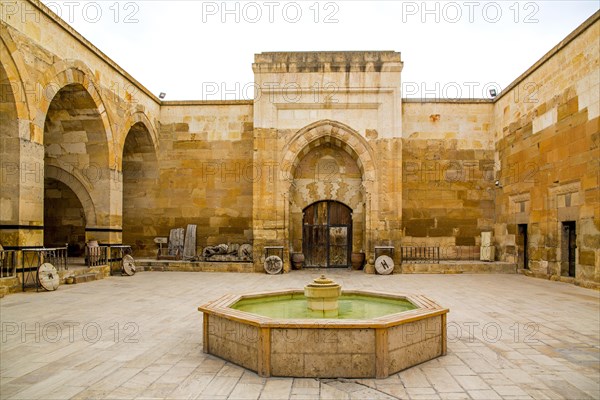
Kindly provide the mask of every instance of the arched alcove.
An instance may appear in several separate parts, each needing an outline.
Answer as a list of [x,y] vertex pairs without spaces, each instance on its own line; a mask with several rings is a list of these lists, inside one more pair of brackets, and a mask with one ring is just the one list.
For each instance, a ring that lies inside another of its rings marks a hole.
[[293,177],[289,195],[290,225],[290,235],[292,251],[299,252],[306,248],[304,225],[302,221],[305,216],[304,212],[307,206],[320,201],[335,201],[347,205],[352,212],[353,233],[350,237],[351,245],[355,252],[361,251],[364,247],[364,201],[365,195],[362,180],[362,173],[355,160],[352,156],[338,146],[331,143],[325,143],[317,147],[314,147],[301,158],[293,170]]
[[128,131],[123,148],[123,161],[122,165],[123,177],[123,242],[132,245],[137,255],[153,255],[156,247],[152,239],[157,236],[157,228],[161,217],[159,209],[155,203],[159,196],[158,179],[158,163],[155,146],[148,128],[144,122],[135,122]]
[[[51,167],[58,168],[57,174],[66,174],[73,177],[72,180],[84,188],[86,201],[92,203],[96,213],[93,217],[94,221],[88,218],[87,225],[94,228],[105,225],[110,219],[110,214],[116,211],[114,206],[111,202],[111,194],[115,185],[110,181],[116,178],[110,173],[109,156],[109,145],[107,137],[107,127],[101,102],[89,93],[84,84],[80,83],[73,76],[74,83],[68,83],[56,92],[48,106],[47,112],[44,123],[44,163],[46,172]],[[59,175],[58,180],[62,180]]]
[[[321,202],[331,202],[343,204],[350,210],[351,219],[350,223],[348,248],[349,252],[364,252],[367,247],[367,221],[366,198],[375,174],[370,148],[361,136],[349,127],[334,121],[321,121],[299,131],[286,147],[283,164],[284,174],[289,183],[288,210],[290,252],[305,252],[307,248],[306,215],[307,206]],[[327,266],[342,266],[338,264],[328,262]]]
[[90,180],[94,180],[96,172],[100,173],[108,167],[108,146],[104,122],[101,117],[101,113],[93,99],[84,86],[78,83],[70,83],[57,92],[49,106],[44,126],[45,157],[57,159],[63,163],[82,171],[88,170],[85,174]]

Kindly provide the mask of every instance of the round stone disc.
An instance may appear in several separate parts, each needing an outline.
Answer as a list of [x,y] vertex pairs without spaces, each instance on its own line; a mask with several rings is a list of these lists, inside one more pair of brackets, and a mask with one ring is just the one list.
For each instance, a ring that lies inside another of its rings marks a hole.
[[270,274],[275,275],[273,274],[278,274],[282,271],[283,267],[283,262],[279,256],[273,255],[266,258],[264,264],[264,268],[267,273]]
[[37,274],[38,280],[40,284],[45,290],[49,291],[53,291],[57,289],[60,283],[60,278],[58,273],[56,269],[52,264],[48,263],[43,263],[38,269]]
[[130,255],[125,255],[122,260],[123,266],[123,270],[126,275],[130,276],[134,275],[136,271],[135,262],[134,258]]
[[253,250],[252,245],[248,244],[242,244],[239,249],[238,252],[238,257],[244,259],[252,259],[253,255]]
[[386,275],[391,274],[394,268],[394,263],[392,259],[388,256],[386,255],[382,255],[377,258],[375,262],[375,268],[378,274]]

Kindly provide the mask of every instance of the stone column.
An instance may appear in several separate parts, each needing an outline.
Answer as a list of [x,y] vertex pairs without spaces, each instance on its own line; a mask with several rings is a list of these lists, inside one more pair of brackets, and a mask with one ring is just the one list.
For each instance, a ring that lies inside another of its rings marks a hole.
[[6,149],[13,152],[12,161],[2,163],[2,189],[0,193],[0,242],[6,248],[43,246],[43,210],[44,188],[44,168],[43,164],[44,152],[43,145],[21,138],[15,139],[16,148]]

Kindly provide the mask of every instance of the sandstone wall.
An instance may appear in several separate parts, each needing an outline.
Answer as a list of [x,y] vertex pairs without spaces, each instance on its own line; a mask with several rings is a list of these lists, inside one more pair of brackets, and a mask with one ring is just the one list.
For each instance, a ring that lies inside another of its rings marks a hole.
[[576,222],[577,242],[577,262],[575,280],[583,283],[600,281],[600,189],[599,185],[600,133],[600,75],[599,71],[600,43],[600,13],[596,13],[511,85],[494,104],[494,131],[502,188],[496,202],[497,223],[495,231],[499,246],[501,260],[513,261],[517,258],[517,224],[527,224],[529,240],[529,267],[533,274],[558,277],[566,275],[563,241],[563,221]]
[[480,101],[429,101],[405,100],[403,106],[404,129],[402,151],[403,177],[402,183],[403,203],[403,246],[439,246],[443,258],[473,256],[476,249],[464,247],[480,245],[480,232],[494,230],[494,202],[496,191],[494,184],[494,158],[492,128],[492,102]]
[[143,196],[146,206],[138,209],[137,224],[131,230],[137,232],[137,237],[131,237],[135,242],[142,241],[147,248],[155,249],[152,239],[156,236],[168,236],[170,229],[197,223],[197,244],[199,253],[204,246],[230,242],[239,244],[252,242],[252,192],[255,169],[252,160],[253,145],[252,102],[209,103],[167,102],[161,110],[159,134],[160,150],[157,155],[157,166],[156,179],[135,184],[136,190],[146,190],[154,195]]

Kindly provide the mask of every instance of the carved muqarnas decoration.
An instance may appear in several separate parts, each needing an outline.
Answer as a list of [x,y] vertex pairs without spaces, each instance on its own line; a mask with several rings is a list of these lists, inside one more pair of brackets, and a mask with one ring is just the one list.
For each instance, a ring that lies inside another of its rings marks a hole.
[[233,244],[229,245],[225,244],[220,244],[216,246],[209,246],[204,248],[202,255],[205,261],[252,261],[252,245],[248,244]]

